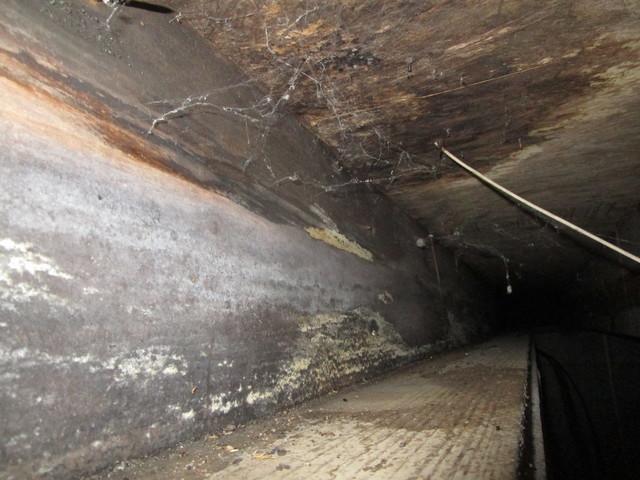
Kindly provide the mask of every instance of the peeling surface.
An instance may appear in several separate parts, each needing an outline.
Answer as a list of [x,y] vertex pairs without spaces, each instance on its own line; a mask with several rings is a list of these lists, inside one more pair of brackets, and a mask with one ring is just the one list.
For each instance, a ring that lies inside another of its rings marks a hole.
[[0,284],[2,288],[0,292],[0,310],[15,312],[19,304],[27,303],[33,300],[39,300],[53,306],[63,307],[67,306],[66,301],[51,291],[45,280],[46,276],[68,281],[72,279],[72,276],[60,270],[52,259],[35,252],[32,244],[21,242],[17,242],[9,238],[1,238],[0,243]]
[[68,280],[72,278],[71,276],[58,270],[55,265],[52,265],[52,260],[42,255],[32,252],[33,246],[27,243],[17,243],[8,238],[0,239],[0,249],[3,249],[9,257],[7,268],[19,274],[27,273],[34,277],[39,273],[44,273],[49,276],[61,278]]
[[171,353],[171,348],[167,346],[161,347],[153,347],[134,352],[124,358],[110,359],[104,363],[104,368],[116,371],[114,378],[118,382],[127,381],[140,381],[146,378],[153,377],[160,375],[166,376],[181,375],[185,376],[187,372],[184,358],[174,353]]
[[432,144],[439,139],[474,167],[545,208],[610,239],[631,215],[637,215],[639,179],[637,97],[626,89],[638,90],[637,74],[640,63],[640,4],[636,1],[525,2],[514,0],[451,1],[353,0],[257,0],[252,2],[187,0],[173,0],[169,3],[205,38],[273,92],[286,86],[296,68],[301,70],[287,107],[336,152],[334,170],[351,176],[345,184],[352,192],[371,187],[385,192],[442,243],[457,250],[459,262],[470,266],[496,286],[504,280],[500,256],[511,259],[515,280],[532,288],[545,285],[551,275],[559,287],[574,281],[573,274],[593,255],[523,214],[469,178],[451,163],[440,159]]
[[[364,262],[348,252],[321,248],[300,228],[274,224],[215,195],[208,196],[162,172],[132,164],[123,164],[102,156],[79,156],[0,118],[0,131],[21,149],[9,149],[10,157],[0,161],[0,173],[7,183],[0,193],[0,229],[11,232],[13,243],[2,242],[3,287],[19,278],[61,300],[33,296],[12,304],[14,308],[3,313],[0,341],[1,470],[19,476],[67,478],[70,473],[90,470],[133,454],[138,455],[238,421],[273,412],[277,407],[294,403],[415,359],[439,342],[447,342],[447,333],[437,312],[438,302],[424,295],[424,285],[416,282],[413,275],[430,276],[418,267],[410,273],[396,264]],[[8,269],[10,257],[31,254],[32,273]],[[480,333],[478,317],[464,316],[471,329]],[[387,305],[377,298],[380,292],[388,292],[395,300]],[[460,289],[461,283],[451,274],[451,288]],[[21,186],[31,184],[30,193]]]
[[333,247],[353,254],[367,261],[373,261],[373,254],[352,240],[349,239],[339,232],[324,228],[306,227],[305,230],[314,239],[322,241]]
[[291,360],[284,364],[275,377],[275,383],[266,389],[251,391],[246,400],[248,404],[265,403],[276,403],[280,405],[295,404],[302,391],[313,391],[315,395],[326,392],[332,386],[344,385],[378,370],[382,370],[392,365],[400,365],[419,358],[427,353],[444,347],[446,342],[440,342],[438,346],[432,345],[424,345],[420,347],[411,347],[404,341],[395,328],[378,313],[364,309],[358,309],[346,314],[324,314],[300,319],[298,323],[301,334],[290,349]]
[[195,480],[287,478],[350,479],[469,478],[511,479],[517,477],[518,453],[522,436],[522,422],[527,370],[527,337],[507,337],[464,349],[437,355],[381,378],[337,392],[242,427],[227,435],[187,443],[147,458],[135,460],[89,478],[120,480],[162,480],[182,477]]
[[[3,153],[0,159],[0,309],[0,476],[67,478],[262,415],[413,360],[433,348],[454,344],[443,312],[454,308],[472,337],[487,333],[490,308],[477,280],[464,269],[456,270],[452,256],[440,252],[443,297],[439,293],[429,258],[413,246],[420,229],[378,194],[315,197],[311,209],[308,190],[325,194],[316,184],[296,183],[291,167],[306,166],[325,183],[331,171],[331,155],[291,118],[283,115],[273,126],[268,148],[274,173],[290,180],[277,183],[263,162],[247,173],[240,167],[247,159],[245,125],[236,115],[196,115],[157,125],[151,135],[147,133],[157,113],[147,102],[191,95],[197,89],[216,92],[216,99],[238,106],[263,94],[248,83],[231,93],[223,88],[247,80],[186,29],[149,14],[127,12],[108,34],[100,17],[109,11],[99,2],[7,1],[0,18],[0,143]],[[302,229],[311,225],[340,250],[323,246]],[[194,76],[196,66],[209,73]],[[168,67],[166,56],[180,62]],[[188,47],[193,56],[178,55]]]

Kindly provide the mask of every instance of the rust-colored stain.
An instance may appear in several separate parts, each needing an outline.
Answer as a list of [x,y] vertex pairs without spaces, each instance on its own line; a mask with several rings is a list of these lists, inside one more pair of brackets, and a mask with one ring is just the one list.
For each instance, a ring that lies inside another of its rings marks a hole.
[[[147,92],[164,85],[161,54],[142,80],[154,82],[153,88],[108,88],[113,98],[92,80],[86,84],[44,55],[45,47],[20,49],[20,31],[5,32],[15,50],[2,52],[3,76],[53,105],[51,109],[69,112],[110,146],[129,157],[209,189],[233,196],[266,216],[288,201],[296,207],[284,216],[298,223],[312,224],[304,214],[310,190],[317,189],[323,200],[343,191],[351,193],[361,187],[380,189],[430,231],[444,235],[492,228],[497,223],[507,232],[495,243],[485,234],[481,243],[492,243],[503,249],[506,239],[519,237],[512,217],[485,213],[485,226],[478,226],[478,192],[461,191],[460,172],[439,157],[432,144],[437,138],[481,171],[511,172],[504,180],[520,182],[514,190],[535,196],[556,187],[545,208],[583,212],[579,207],[593,200],[595,183],[589,168],[581,168],[585,152],[569,155],[573,166],[559,172],[547,145],[563,136],[565,150],[589,141],[594,153],[602,131],[617,131],[616,152],[636,151],[634,122],[617,101],[603,128],[591,123],[591,133],[567,133],[575,120],[590,115],[588,103],[638,67],[639,23],[627,5],[593,0],[560,5],[553,2],[535,4],[506,0],[471,2],[429,1],[424,2],[335,0],[314,3],[297,0],[218,1],[174,0],[166,2],[183,17],[168,28],[164,19],[155,26],[126,23],[136,16],[127,11],[114,22],[114,39],[127,31],[143,43],[151,37],[191,34],[187,21],[210,42],[215,51],[203,50],[190,66],[214,74],[207,66],[206,55],[219,53],[230,59],[265,88],[244,95],[234,91],[232,105],[250,109],[286,97],[272,118],[259,118],[262,127],[289,120],[285,114],[293,113],[336,153],[336,158],[308,161],[307,155],[317,143],[309,141],[301,149],[276,148],[293,130],[275,126],[268,146],[260,145],[261,128],[251,130],[238,118],[214,116],[202,112],[159,125],[151,137],[145,135],[153,118],[167,110],[147,103],[163,98],[180,99],[209,89],[201,82],[178,92],[175,84],[150,99]],[[269,156],[278,175],[271,172],[269,162],[254,161],[247,173],[242,166],[255,151]],[[136,81],[124,61],[112,63],[126,81]],[[62,23],[72,17],[59,5],[46,8]],[[100,27],[78,27],[81,35],[96,41]],[[134,54],[136,68],[156,47]],[[550,186],[548,178],[572,180],[571,188],[559,181]],[[98,3],[94,10],[107,16],[109,8]],[[98,53],[109,44],[97,39]],[[181,71],[168,69],[169,76],[180,77]],[[531,159],[523,153],[541,148]],[[344,190],[327,188],[334,184],[350,187]],[[619,202],[628,208],[630,194]],[[601,178],[613,179],[601,168]]]
[[[23,121],[31,124],[50,136],[54,136],[57,142],[77,150],[100,148],[94,143],[90,146],[86,144],[87,137],[82,133],[88,128],[102,137],[102,143],[109,148],[120,151],[131,159],[143,162],[154,167],[173,174],[178,174],[167,166],[167,159],[171,157],[171,153],[163,150],[109,121],[114,114],[106,105],[88,93],[71,87],[59,73],[49,70],[24,53],[14,54],[5,50],[0,50],[0,75],[4,78],[6,87],[14,89],[13,93],[19,96],[23,102],[30,97],[36,99],[40,106],[33,106],[43,114],[47,112],[55,117],[56,122],[39,122],[37,116],[31,118],[18,108],[12,111],[12,115],[23,117]],[[8,111],[10,106],[6,101],[3,108]],[[10,95],[9,91],[5,90],[5,95]]]
[[146,137],[146,131],[130,126],[123,126],[113,122],[114,112],[105,102],[106,94],[87,88],[54,67],[55,63],[40,51],[38,59],[23,50],[17,53],[0,48],[0,84],[2,84],[0,114],[9,116],[13,122],[20,122],[69,149],[88,154],[102,153],[113,161],[122,162],[125,167],[127,162],[138,162],[169,175],[175,181],[187,182],[203,195],[215,195],[221,201],[226,195],[209,182],[199,180],[196,173],[183,166],[176,152],[151,142]]
[[[423,183],[435,178],[427,167],[437,164],[432,142],[440,138],[469,156],[476,167],[485,168],[531,144],[543,141],[549,136],[532,132],[558,123],[556,108],[570,99],[591,95],[599,88],[598,75],[612,66],[630,60],[627,40],[614,35],[617,30],[628,30],[633,21],[626,7],[593,1],[580,5],[543,4],[501,0],[474,2],[327,1],[316,4],[294,0],[245,2],[225,1],[204,4],[193,0],[175,0],[171,2],[219,50],[275,92],[285,88],[295,68],[302,68],[306,75],[299,78],[289,108],[338,153],[340,166],[358,176],[385,176],[403,170],[416,172],[393,182],[392,191],[402,184]],[[447,166],[437,165],[440,175],[450,172]]]
[[[171,0],[171,5],[218,50],[241,67],[249,76],[259,79],[274,96],[283,93],[296,80],[286,107],[336,152],[334,171],[373,183],[428,230],[465,255],[465,261],[484,249],[501,252],[475,262],[478,271],[487,271],[486,262],[491,263],[493,278],[505,278],[500,254],[511,257],[516,268],[543,264],[556,269],[558,256],[564,259],[567,273],[579,267],[581,253],[572,245],[560,247],[554,235],[506,204],[464,181],[465,174],[438,155],[433,143],[438,139],[481,172],[498,175],[507,186],[556,212],[577,212],[573,222],[587,226],[593,221],[578,214],[598,196],[616,195],[617,214],[601,219],[596,227],[608,235],[637,199],[636,164],[626,152],[638,151],[637,118],[629,114],[629,93],[640,65],[640,10],[630,2],[583,1],[579,2],[523,2],[515,0],[450,1],[332,0],[316,3],[298,0],[217,1]],[[583,121],[598,111],[610,112],[598,121]],[[601,163],[605,143],[610,162]],[[613,89],[620,82],[628,86],[618,92]]]

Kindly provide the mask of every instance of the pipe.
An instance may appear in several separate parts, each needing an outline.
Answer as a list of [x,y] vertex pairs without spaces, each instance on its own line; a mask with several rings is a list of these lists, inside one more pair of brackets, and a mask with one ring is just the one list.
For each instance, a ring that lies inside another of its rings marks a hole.
[[630,260],[640,266],[640,257],[633,254],[603,239],[549,211],[523,198],[498,184],[474,169],[448,150],[442,146],[439,142],[435,142],[435,146],[451,160],[467,172],[491,188],[515,203],[522,208],[529,210],[549,220],[553,223],[557,223]]

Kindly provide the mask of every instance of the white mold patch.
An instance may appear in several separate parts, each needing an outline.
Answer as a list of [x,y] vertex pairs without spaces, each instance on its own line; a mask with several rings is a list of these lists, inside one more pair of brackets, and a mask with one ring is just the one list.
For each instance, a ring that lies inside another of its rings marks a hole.
[[210,396],[210,412],[217,415],[222,414],[227,414],[232,410],[239,407],[242,403],[238,400],[229,400],[227,399],[229,395],[225,394],[219,394],[221,395]]
[[248,404],[286,402],[293,400],[292,395],[305,396],[305,389],[315,392],[342,379],[351,378],[388,364],[400,365],[428,353],[432,346],[411,347],[406,344],[393,325],[376,312],[361,308],[349,313],[323,314],[300,318],[299,323],[299,330],[301,334],[294,347],[290,361],[285,363],[270,387],[251,391],[245,399]]
[[50,258],[40,254],[33,252],[33,246],[28,243],[16,242],[8,238],[4,238],[0,240],[0,249],[4,250],[3,256],[9,257],[7,265],[8,269],[22,274],[27,273],[33,276],[42,273],[49,276],[61,278],[69,280],[74,277],[60,270]]
[[182,375],[186,375],[186,362],[183,356],[169,353],[169,347],[163,346],[158,347],[151,347],[147,349],[139,349],[133,352],[130,356],[122,357],[114,357],[104,364],[105,368],[115,370],[114,380],[121,382],[124,381],[153,378],[161,374],[167,376]]
[[6,365],[11,364],[15,367],[27,368],[45,365],[51,365],[63,367],[75,364],[95,364],[100,363],[98,359],[89,354],[78,356],[68,356],[54,355],[43,352],[31,350],[24,347],[10,350],[0,346],[0,365]]
[[175,364],[171,364],[163,369],[162,372],[165,375],[171,376],[172,375],[176,375],[180,373],[180,372]]
[[246,398],[247,403],[251,405],[258,402],[276,401],[279,394],[301,386],[303,373],[308,371],[311,364],[311,358],[307,357],[298,357],[289,362],[286,366],[280,373],[276,382],[270,389],[259,391],[252,391]]
[[5,311],[16,312],[16,306],[36,300],[40,300],[52,306],[67,307],[67,301],[51,292],[46,282],[48,278],[55,278],[70,281],[73,277],[59,268],[52,259],[33,251],[33,245],[22,242],[17,242],[9,238],[1,238],[0,243],[0,291],[0,309]]
[[182,420],[185,421],[189,421],[194,419],[195,417],[195,412],[192,408],[191,410],[182,413],[181,416]]
[[0,292],[0,308],[7,311],[16,312],[16,305],[26,303],[36,299],[42,300],[49,305],[62,307],[66,307],[68,303],[66,300],[54,294],[50,293],[49,288],[45,285],[33,285],[28,283],[20,282],[16,283],[10,280],[3,282],[5,287]]
[[103,373],[112,376],[115,382],[144,381],[157,377],[175,376],[179,375],[184,376],[187,372],[187,361],[183,356],[171,353],[168,346],[156,346],[143,349],[139,349],[124,355],[110,357],[105,360],[90,354],[66,356],[50,354],[25,348],[10,349],[0,346],[0,365],[10,365],[14,371],[21,368],[29,368],[47,366],[53,366],[57,368],[70,368],[74,366],[83,366],[92,374]]
[[25,442],[29,437],[26,433],[21,433],[17,435],[12,437],[7,441],[5,445],[8,447],[14,447],[20,444]]

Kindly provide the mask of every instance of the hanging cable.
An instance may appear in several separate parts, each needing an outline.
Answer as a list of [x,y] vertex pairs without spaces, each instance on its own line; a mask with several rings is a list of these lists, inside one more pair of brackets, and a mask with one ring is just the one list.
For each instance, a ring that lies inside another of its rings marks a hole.
[[549,220],[553,223],[559,224],[587,238],[612,251],[630,260],[640,266],[640,257],[633,254],[605,240],[535,204],[523,198],[498,184],[474,169],[448,150],[442,146],[439,142],[435,142],[436,147],[451,160],[463,169],[483,183],[514,202],[521,207],[531,211]]
[[432,256],[434,264],[435,271],[438,284],[438,287],[441,298],[442,296],[441,278],[440,276],[439,267],[437,259],[434,241],[434,237],[432,233],[428,237],[430,241],[430,244]]

